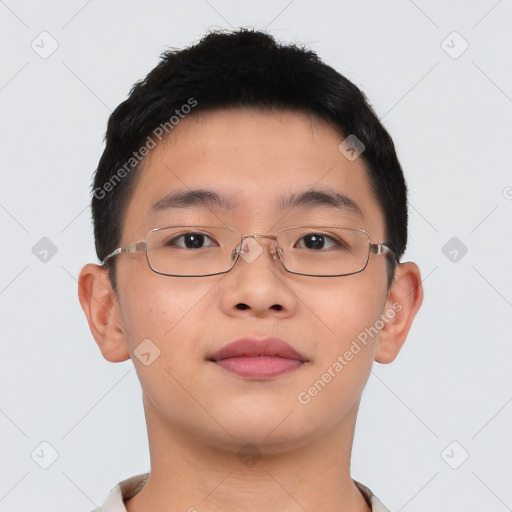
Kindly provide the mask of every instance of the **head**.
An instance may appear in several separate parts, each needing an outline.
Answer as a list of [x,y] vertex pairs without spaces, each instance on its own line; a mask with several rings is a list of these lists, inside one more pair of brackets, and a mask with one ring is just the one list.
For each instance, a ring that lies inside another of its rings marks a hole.
[[[195,45],[184,50],[164,52],[160,62],[143,80],[134,85],[128,99],[119,105],[110,117],[106,137],[106,146],[96,172],[93,187],[92,208],[96,251],[100,262],[119,245],[127,206],[144,163],[145,154],[177,128],[183,117],[207,110],[223,110],[235,107],[251,107],[262,110],[293,110],[315,115],[329,124],[340,133],[341,140],[353,134],[366,146],[361,156],[368,174],[368,183],[385,219],[385,239],[398,259],[403,255],[407,242],[407,208],[406,185],[391,137],[378,119],[363,93],[350,81],[320,60],[315,53],[292,45],[280,45],[268,34],[243,29],[234,33],[211,33]],[[107,262],[112,285],[115,289],[115,259]],[[388,258],[389,284],[393,277],[395,258]]]
[[[94,177],[92,207],[97,256],[102,261],[115,249],[143,239],[152,228],[183,224],[230,226],[243,234],[269,234],[294,225],[339,225],[367,231],[372,242],[385,243],[392,251],[388,254],[370,254],[366,268],[360,273],[338,277],[317,277],[288,274],[268,253],[271,243],[262,241],[263,254],[252,262],[240,259],[229,273],[204,277],[168,277],[152,272],[142,252],[116,255],[100,266],[89,264],[81,271],[79,296],[94,336],[105,358],[113,362],[133,358],[152,413],[211,443],[228,446],[219,423],[235,436],[262,440],[260,425],[278,424],[284,401],[301,410],[275,438],[274,443],[312,436],[331,427],[356,408],[373,362],[392,362],[400,350],[422,298],[420,274],[414,263],[399,263],[407,244],[407,187],[391,138],[362,93],[354,84],[320,60],[315,53],[293,45],[280,45],[268,34],[243,29],[232,33],[211,33],[195,45],[180,51],[168,51],[147,77],[133,87],[127,100],[120,104],[109,118],[105,148]],[[212,353],[226,343],[242,336],[276,336],[286,340],[304,355],[303,368],[259,384],[227,373],[208,360]],[[193,190],[211,190],[231,200],[230,208],[211,200],[206,207],[154,208],[169,192]],[[282,198],[310,191],[332,191],[346,199],[344,214],[309,195],[309,203],[283,209]],[[183,413],[191,399],[176,382],[184,384],[189,394],[204,397],[217,421],[213,423],[196,404]],[[160,354],[148,367],[133,355],[144,340]],[[361,155],[350,159],[340,146],[348,136],[355,137]],[[305,393],[330,368],[330,384],[319,390]],[[336,374],[337,356],[352,352]]]

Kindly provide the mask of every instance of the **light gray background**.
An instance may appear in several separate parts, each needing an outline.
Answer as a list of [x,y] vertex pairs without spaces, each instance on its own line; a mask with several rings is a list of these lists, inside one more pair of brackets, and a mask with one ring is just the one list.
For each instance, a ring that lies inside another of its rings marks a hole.
[[[102,503],[109,490],[120,480],[150,468],[140,388],[131,360],[113,365],[104,360],[91,335],[77,298],[77,277],[82,264],[95,261],[89,206],[90,179],[101,153],[108,114],[127,94],[132,84],[146,75],[167,47],[182,47],[198,40],[208,28],[247,26],[265,28],[282,40],[304,43],[362,88],[393,137],[410,189],[410,243],[406,257],[418,263],[424,276],[425,301],[401,353],[392,365],[376,365],[363,396],[353,452],[353,477],[367,484],[392,511],[512,511],[512,404],[510,331],[512,326],[512,267],[509,241],[512,206],[511,142],[512,84],[512,0],[438,1],[417,0],[318,2],[302,0],[243,2],[233,0],[153,1],[28,1],[0,0],[0,133],[1,155],[0,217],[2,233],[0,300],[2,351],[0,419],[1,438],[0,511],[87,511]],[[31,249],[46,236],[58,250],[43,263]],[[442,248],[454,236],[469,249],[454,262],[453,247]],[[51,449],[40,443],[48,442],[59,454],[47,470],[39,465],[51,462]],[[39,55],[50,50],[54,38],[59,48],[45,60]]]

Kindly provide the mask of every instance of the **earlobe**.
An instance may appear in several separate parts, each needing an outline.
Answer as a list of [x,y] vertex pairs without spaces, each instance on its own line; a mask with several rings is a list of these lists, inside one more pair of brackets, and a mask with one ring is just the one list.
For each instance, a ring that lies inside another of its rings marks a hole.
[[78,281],[78,295],[81,306],[86,316],[91,332],[99,347],[104,358],[111,362],[121,362],[131,357],[127,347],[123,322],[117,298],[108,278],[107,271],[104,267],[93,264],[87,264],[81,270]]
[[423,298],[423,290],[420,271],[417,265],[411,262],[407,262],[398,265],[396,269],[395,278],[389,290],[384,316],[388,315],[389,320],[385,324],[380,333],[376,348],[375,361],[385,364],[390,363],[395,360],[405,341],[415,316],[421,306]]

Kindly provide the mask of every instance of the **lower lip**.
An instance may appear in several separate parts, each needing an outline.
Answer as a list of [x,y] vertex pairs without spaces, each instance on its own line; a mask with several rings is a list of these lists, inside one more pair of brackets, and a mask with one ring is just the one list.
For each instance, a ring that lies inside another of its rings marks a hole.
[[300,366],[304,363],[299,360],[277,357],[236,357],[215,361],[216,364],[226,370],[237,374],[243,377],[261,380],[292,371]]

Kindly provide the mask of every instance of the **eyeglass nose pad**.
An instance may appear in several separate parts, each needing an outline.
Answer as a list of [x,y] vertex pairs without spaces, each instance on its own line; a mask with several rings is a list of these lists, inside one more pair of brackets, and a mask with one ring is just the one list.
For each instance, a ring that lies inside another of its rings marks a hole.
[[273,259],[276,260],[280,260],[283,253],[282,249],[278,246],[274,246],[272,250]]
[[240,243],[240,244],[236,246],[232,253],[232,258],[233,260],[237,258],[243,251],[243,243]]

